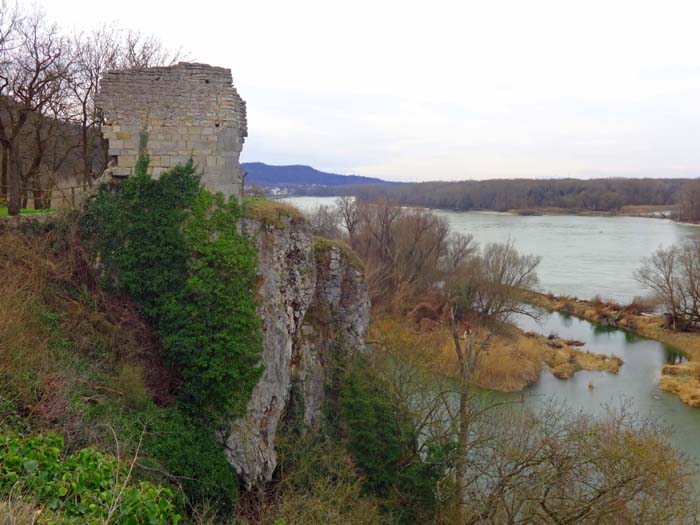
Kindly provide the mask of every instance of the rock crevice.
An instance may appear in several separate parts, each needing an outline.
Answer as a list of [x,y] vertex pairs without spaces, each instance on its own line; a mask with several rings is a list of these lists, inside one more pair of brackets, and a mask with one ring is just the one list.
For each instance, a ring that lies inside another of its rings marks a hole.
[[242,231],[255,240],[258,249],[260,282],[258,310],[263,328],[263,354],[264,372],[249,401],[247,415],[231,423],[220,435],[227,457],[247,487],[270,480],[277,465],[275,442],[277,428],[290,402],[293,382],[298,384],[304,407],[304,422],[312,428],[318,428],[322,415],[327,365],[333,351],[342,345],[350,351],[363,349],[369,323],[369,298],[362,270],[355,267],[344,252],[331,244],[318,248],[306,225],[297,221],[284,220],[274,228],[249,219],[242,222]]

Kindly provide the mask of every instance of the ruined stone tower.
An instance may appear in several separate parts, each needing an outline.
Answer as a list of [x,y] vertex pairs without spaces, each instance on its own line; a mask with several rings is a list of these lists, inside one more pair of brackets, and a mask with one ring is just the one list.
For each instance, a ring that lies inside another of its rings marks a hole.
[[247,132],[246,111],[245,104],[232,85],[231,70],[202,64],[181,62],[174,66],[110,71],[103,76],[96,104],[103,112],[106,124],[102,129],[104,137],[109,140],[109,154],[113,162],[112,175],[124,178],[132,174],[138,155],[140,130],[145,129],[150,133],[147,148],[150,158],[150,172],[155,176],[179,163],[186,163],[191,155],[202,176],[202,183],[211,191],[242,197],[243,174],[238,160]]

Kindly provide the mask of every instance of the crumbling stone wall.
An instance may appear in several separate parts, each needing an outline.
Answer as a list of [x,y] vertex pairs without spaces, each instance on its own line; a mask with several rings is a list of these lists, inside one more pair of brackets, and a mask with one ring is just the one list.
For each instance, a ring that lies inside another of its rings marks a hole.
[[96,106],[102,109],[106,124],[102,129],[103,135],[109,142],[109,154],[112,160],[111,174],[117,177],[126,177],[132,174],[138,155],[140,130],[145,129],[150,133],[147,148],[150,158],[150,171],[155,176],[179,163],[185,163],[191,156],[202,174],[203,184],[212,191],[241,197],[243,174],[238,160],[247,132],[245,103],[232,86],[231,70],[202,64],[181,62],[174,66],[110,71],[103,76]]

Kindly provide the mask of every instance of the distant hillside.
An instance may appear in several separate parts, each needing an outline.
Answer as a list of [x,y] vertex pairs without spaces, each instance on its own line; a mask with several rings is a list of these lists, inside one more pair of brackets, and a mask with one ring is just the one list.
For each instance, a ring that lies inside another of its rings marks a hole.
[[247,174],[245,181],[247,186],[255,185],[265,187],[289,187],[316,186],[344,186],[362,184],[396,185],[401,183],[385,181],[381,179],[354,175],[343,175],[319,171],[309,166],[301,165],[275,166],[257,162],[242,163],[241,167]]

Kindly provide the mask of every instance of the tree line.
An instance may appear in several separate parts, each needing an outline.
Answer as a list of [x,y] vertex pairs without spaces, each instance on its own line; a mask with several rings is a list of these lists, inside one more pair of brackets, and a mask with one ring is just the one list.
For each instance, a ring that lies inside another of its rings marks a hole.
[[106,145],[101,136],[102,115],[94,104],[102,74],[109,69],[141,68],[173,64],[182,53],[168,49],[155,37],[120,28],[115,24],[106,24],[90,31],[67,33],[49,20],[39,7],[24,11],[17,5],[2,1],[0,9],[0,201],[7,201],[10,214],[16,214],[32,200],[35,208],[50,208],[49,190],[66,181],[87,188],[95,176],[103,171],[108,161]]
[[[414,183],[393,186],[365,185],[346,186],[342,190],[342,194],[354,195],[361,200],[387,199],[404,205],[457,210],[488,210],[501,211],[552,208],[583,211],[615,211],[626,205],[676,205],[690,179],[632,179],[610,178],[606,179],[507,179],[451,182],[445,181]],[[314,188],[314,194],[337,195],[339,190],[335,188]]]

